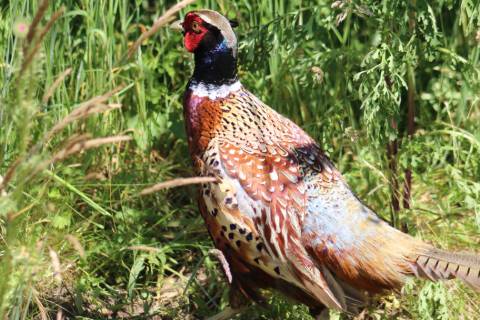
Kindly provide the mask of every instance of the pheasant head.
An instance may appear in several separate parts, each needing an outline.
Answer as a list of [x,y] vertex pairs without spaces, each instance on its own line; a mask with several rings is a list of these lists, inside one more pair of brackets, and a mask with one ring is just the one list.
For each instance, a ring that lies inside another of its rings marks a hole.
[[208,84],[219,84],[232,83],[237,80],[236,65],[237,67],[237,40],[234,32],[232,28],[237,25],[235,21],[230,21],[222,15],[217,12],[209,10],[199,10],[187,13],[184,19],[180,24],[184,35],[184,44],[187,50],[195,54],[195,69],[193,77],[196,81]]

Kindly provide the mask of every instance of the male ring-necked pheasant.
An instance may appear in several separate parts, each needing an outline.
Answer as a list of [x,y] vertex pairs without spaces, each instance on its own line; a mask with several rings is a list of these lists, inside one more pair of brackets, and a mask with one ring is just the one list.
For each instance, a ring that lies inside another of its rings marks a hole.
[[184,98],[184,111],[190,152],[199,175],[217,177],[218,181],[202,185],[199,206],[214,244],[225,256],[233,276],[231,299],[232,308],[238,307],[250,300],[263,302],[259,289],[272,288],[296,300],[306,304],[314,311],[330,308],[353,313],[364,300],[364,292],[375,293],[400,288],[408,276],[426,277],[432,280],[458,278],[480,290],[480,258],[472,255],[445,252],[399,231],[384,222],[355,196],[340,173],[322,151],[316,142],[294,123],[273,110],[242,86],[237,75],[237,41],[230,21],[215,11],[199,10],[187,13],[182,24],[185,48],[195,55],[195,68]]

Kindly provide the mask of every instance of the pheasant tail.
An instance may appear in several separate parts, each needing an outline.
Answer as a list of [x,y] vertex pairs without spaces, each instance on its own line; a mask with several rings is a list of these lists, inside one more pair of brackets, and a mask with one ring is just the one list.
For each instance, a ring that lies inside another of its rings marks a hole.
[[434,248],[431,248],[422,253],[417,256],[415,263],[412,267],[413,273],[418,277],[427,278],[434,281],[436,280],[458,278],[462,280],[476,290],[480,290],[480,257],[471,254],[459,253],[453,253]]

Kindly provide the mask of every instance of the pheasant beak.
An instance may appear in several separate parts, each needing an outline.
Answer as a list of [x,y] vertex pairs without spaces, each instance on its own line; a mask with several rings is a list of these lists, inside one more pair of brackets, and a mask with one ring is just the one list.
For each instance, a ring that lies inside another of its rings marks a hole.
[[179,31],[179,32],[183,31],[183,20],[179,19],[181,20],[177,20],[170,24],[170,27],[172,30]]

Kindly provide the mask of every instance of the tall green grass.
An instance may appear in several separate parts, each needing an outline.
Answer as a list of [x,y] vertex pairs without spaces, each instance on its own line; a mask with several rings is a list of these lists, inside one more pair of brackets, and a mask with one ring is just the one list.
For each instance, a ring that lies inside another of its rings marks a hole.
[[[195,186],[173,189],[142,197],[137,194],[146,186],[168,179],[193,175],[187,153],[181,106],[182,95],[193,66],[191,57],[182,47],[181,36],[165,27],[144,43],[129,60],[124,57],[129,47],[174,1],[51,1],[37,29],[45,28],[54,13],[63,6],[63,15],[57,19],[38,47],[31,64],[20,74],[29,49],[35,48],[35,38],[29,40],[18,28],[19,24],[31,22],[42,2],[31,0],[13,0],[0,7],[0,176],[15,172],[0,197],[0,317],[12,319],[49,318],[60,312],[66,317],[105,318],[158,316],[164,319],[185,319],[213,315],[227,305],[227,289],[215,260],[207,255],[212,246],[195,205]],[[303,126],[322,146],[345,175],[354,190],[385,219],[393,219],[410,233],[448,249],[480,251],[480,131],[479,4],[473,0],[389,1],[206,1],[199,1],[181,12],[201,7],[218,10],[241,22],[237,31],[240,41],[240,74],[244,85],[273,107]],[[470,319],[479,318],[478,295],[458,282],[433,284],[420,281],[409,283],[401,293],[374,300],[364,318],[387,319]],[[274,295],[268,310],[253,306],[241,319],[308,319],[307,310]],[[49,137],[52,128],[85,102],[118,88],[104,103],[111,108],[78,119]],[[413,170],[411,209],[391,209],[392,176],[398,179],[402,193],[405,169]],[[59,152],[99,137],[129,134],[134,141],[111,143],[70,155],[52,163],[46,161]],[[412,139],[407,139],[408,75],[414,75],[416,133]],[[386,145],[397,140],[396,171],[390,169]],[[413,29],[408,26],[412,13],[416,24]]]

